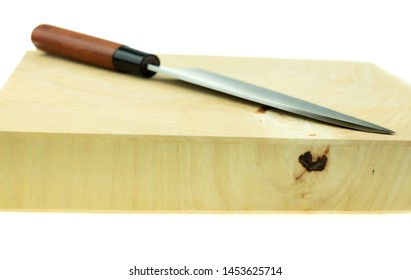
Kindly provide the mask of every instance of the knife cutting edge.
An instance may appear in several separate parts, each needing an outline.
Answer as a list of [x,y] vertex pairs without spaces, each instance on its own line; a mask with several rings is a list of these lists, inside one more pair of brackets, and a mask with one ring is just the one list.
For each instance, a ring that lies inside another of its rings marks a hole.
[[145,77],[151,77],[158,72],[184,81],[258,103],[306,117],[344,127],[368,132],[386,134],[394,134],[394,131],[366,121],[358,119],[312,103],[271,90],[218,74],[199,69],[170,68],[161,66],[159,58],[155,55],[136,50],[124,45],[50,25],[43,24],[35,28],[32,33],[32,42],[37,48],[55,55],[62,56],[70,59],[116,71],[134,74]]

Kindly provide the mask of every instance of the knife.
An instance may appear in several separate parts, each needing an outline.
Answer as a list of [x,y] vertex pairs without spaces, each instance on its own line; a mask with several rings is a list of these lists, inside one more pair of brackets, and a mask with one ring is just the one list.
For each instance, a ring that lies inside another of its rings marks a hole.
[[264,88],[232,78],[199,69],[179,69],[160,66],[160,61],[157,56],[134,49],[124,45],[47,24],[38,25],[33,31],[31,38],[33,43],[37,48],[52,54],[111,70],[133,74],[148,78],[153,76],[157,73],[162,73],[183,81],[201,86],[251,101],[306,117],[344,127],[368,132],[386,134],[393,134],[394,131],[366,121],[296,98],[289,96],[273,90]]

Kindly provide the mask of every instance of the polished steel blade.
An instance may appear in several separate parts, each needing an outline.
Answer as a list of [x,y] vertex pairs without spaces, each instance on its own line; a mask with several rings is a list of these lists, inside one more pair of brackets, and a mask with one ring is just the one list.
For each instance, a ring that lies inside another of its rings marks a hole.
[[150,71],[162,73],[187,82],[208,88],[231,95],[262,104],[289,112],[318,120],[336,125],[358,130],[375,133],[390,134],[395,132],[388,129],[326,108],[271,90],[267,89],[235,79],[199,69],[178,69],[148,65]]

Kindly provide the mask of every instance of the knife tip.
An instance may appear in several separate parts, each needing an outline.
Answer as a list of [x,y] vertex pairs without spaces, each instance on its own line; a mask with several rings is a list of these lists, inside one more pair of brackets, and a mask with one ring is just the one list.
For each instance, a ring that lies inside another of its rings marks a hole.
[[381,133],[386,134],[392,135],[396,134],[396,132],[392,130],[384,128]]
[[365,131],[376,133],[382,134],[393,135],[397,133],[395,131],[382,127],[378,126],[376,127],[367,127],[369,128]]

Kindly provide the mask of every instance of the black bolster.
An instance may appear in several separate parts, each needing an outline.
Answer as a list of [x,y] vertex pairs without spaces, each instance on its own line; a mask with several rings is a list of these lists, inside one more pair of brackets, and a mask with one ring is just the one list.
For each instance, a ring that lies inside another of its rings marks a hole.
[[147,64],[152,64],[158,66],[160,65],[160,60],[156,55],[145,53],[131,48],[126,46],[121,46],[114,52],[112,58],[113,64],[117,71],[129,73],[138,75],[146,77],[151,77],[157,73],[152,71],[147,69]]

